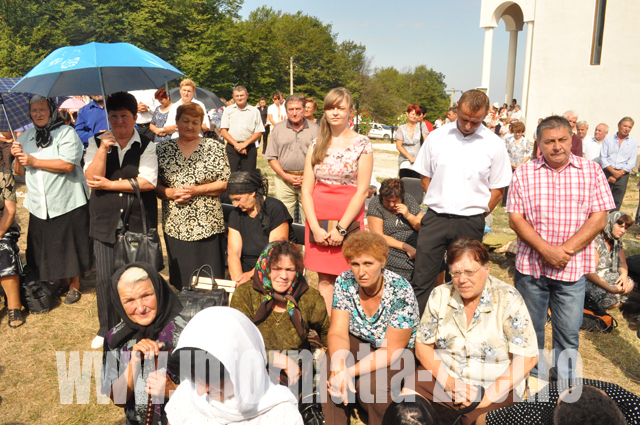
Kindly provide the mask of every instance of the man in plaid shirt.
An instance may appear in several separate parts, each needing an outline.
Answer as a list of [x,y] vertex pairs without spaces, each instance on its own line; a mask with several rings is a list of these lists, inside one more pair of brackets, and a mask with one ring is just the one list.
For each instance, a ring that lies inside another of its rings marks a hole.
[[[542,157],[519,167],[513,175],[506,208],[509,215],[510,226],[518,236],[518,251],[516,259],[515,286],[524,298],[536,331],[539,349],[543,350],[547,310],[551,309],[551,320],[553,332],[554,368],[550,371],[553,379],[576,378],[575,369],[579,344],[579,330],[582,323],[585,288],[585,274],[595,272],[595,262],[593,240],[606,224],[607,211],[616,207],[604,173],[599,165],[571,154],[572,138],[571,124],[563,117],[551,116],[541,122],[537,129]],[[543,370],[542,362],[530,372],[535,376],[546,376],[548,372]],[[563,350],[568,350],[559,363],[558,358]]]

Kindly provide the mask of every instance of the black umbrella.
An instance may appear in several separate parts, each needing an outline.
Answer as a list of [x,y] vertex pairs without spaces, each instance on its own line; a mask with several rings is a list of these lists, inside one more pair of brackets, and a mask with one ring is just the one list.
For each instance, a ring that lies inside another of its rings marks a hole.
[[[224,104],[216,94],[208,90],[203,88],[197,87],[194,99],[199,101],[203,103],[207,110],[213,109],[217,109],[225,106]],[[181,99],[179,91],[179,88],[175,88],[170,91],[170,96],[173,103],[177,102]]]

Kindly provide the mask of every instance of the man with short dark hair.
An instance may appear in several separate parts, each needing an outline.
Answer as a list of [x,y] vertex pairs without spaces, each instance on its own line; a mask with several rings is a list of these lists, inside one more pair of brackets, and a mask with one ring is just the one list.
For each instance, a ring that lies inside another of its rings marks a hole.
[[636,163],[638,152],[638,141],[629,136],[634,124],[634,120],[630,117],[623,117],[618,124],[618,132],[605,138],[602,144],[601,153],[602,168],[603,168],[607,177],[616,205],[615,210],[619,211],[626,191],[629,175],[633,170]]
[[[582,322],[585,291],[585,274],[595,272],[595,263],[593,239],[605,227],[607,212],[615,206],[602,169],[597,164],[572,154],[572,134],[570,122],[563,117],[551,116],[540,122],[537,131],[542,156],[517,168],[511,181],[506,209],[509,214],[510,226],[518,236],[518,247],[516,259],[515,286],[524,299],[536,332],[539,349],[544,349],[546,315],[550,308],[553,333],[553,358],[555,367],[551,372],[554,378],[567,379],[574,377],[578,359],[579,331]],[[535,377],[546,377],[546,369],[542,366],[544,362],[540,362],[530,373]],[[562,352],[562,362],[557,363]],[[544,359],[542,352],[538,358]]]
[[447,110],[446,115],[446,124],[448,124],[456,121],[457,117],[457,106],[454,105]]
[[258,109],[248,104],[248,93],[245,87],[241,86],[236,86],[233,91],[233,100],[236,102],[226,107],[223,113],[221,121],[221,136],[227,141],[226,150],[229,162],[231,172],[240,171],[251,171],[256,169],[257,159],[257,149],[254,143],[259,140],[263,133],[264,129],[260,113]]
[[471,90],[464,93],[458,103],[457,120],[431,132],[418,153],[413,169],[421,175],[421,183],[426,194],[423,202],[430,208],[423,217],[418,239],[414,275],[412,283],[422,314],[441,268],[447,246],[463,235],[482,241],[485,223],[484,218],[491,212],[502,198],[504,189],[509,183],[511,176],[511,166],[504,142],[483,124],[489,109],[489,98],[481,91]]
[[[270,142],[265,153],[265,157],[276,174],[274,178],[275,192],[275,197],[283,202],[292,217],[295,217],[295,208],[301,201],[301,187],[306,156],[310,143],[318,137],[319,125],[304,118],[305,97],[295,94],[288,97],[285,103],[287,119],[276,124],[273,129]],[[304,223],[306,218],[302,209],[299,208],[301,223]]]

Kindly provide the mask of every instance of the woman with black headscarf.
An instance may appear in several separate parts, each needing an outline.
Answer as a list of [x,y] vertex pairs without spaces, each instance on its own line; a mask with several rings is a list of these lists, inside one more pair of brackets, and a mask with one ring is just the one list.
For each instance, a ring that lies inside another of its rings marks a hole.
[[180,334],[186,325],[186,321],[179,315],[182,309],[182,305],[167,283],[151,265],[143,262],[130,264],[118,270],[114,275],[111,282],[111,296],[112,306],[123,320],[106,334],[104,345],[102,376],[102,392],[110,397],[114,404],[124,408],[128,425],[146,424],[145,420],[149,401],[149,395],[164,397],[164,402],[159,404],[154,403],[152,425],[167,424],[164,407],[169,397],[169,392],[175,390],[180,382],[179,375],[179,356],[170,356],[178,341]]
[[232,173],[227,184],[227,192],[235,208],[230,214],[228,222],[228,234],[227,259],[230,277],[238,285],[252,279],[255,265],[261,253],[270,242],[282,240],[294,240],[291,224],[293,220],[285,206],[280,200],[266,196],[268,192],[268,183],[259,170]]
[[323,298],[317,290],[309,286],[303,274],[304,266],[302,253],[292,242],[278,241],[268,245],[262,253],[253,270],[253,279],[241,285],[235,290],[230,306],[239,310],[255,323],[262,335],[269,358],[269,366],[275,366],[286,373],[286,384],[293,385],[299,380],[299,370],[296,359],[284,353],[311,349],[308,337],[310,329],[315,330],[324,346],[328,344],[329,319]]
[[74,129],[63,122],[52,99],[36,95],[30,99],[30,113],[34,126],[20,135],[11,150],[15,157],[14,171],[26,181],[27,195],[23,205],[30,211],[26,256],[28,266],[39,273],[39,280],[59,280],[70,287],[64,303],[71,304],[80,299],[79,284],[79,275],[92,268],[93,252],[89,237],[88,187],[81,166],[83,145]]

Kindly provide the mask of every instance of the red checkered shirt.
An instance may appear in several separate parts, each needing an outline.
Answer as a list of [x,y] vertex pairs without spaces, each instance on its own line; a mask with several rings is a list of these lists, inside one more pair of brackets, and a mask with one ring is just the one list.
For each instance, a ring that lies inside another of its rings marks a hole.
[[[544,240],[553,246],[560,246],[576,233],[588,219],[590,213],[610,210],[616,207],[604,172],[598,164],[571,154],[568,164],[558,172],[546,164],[543,157],[520,166],[514,173],[508,195],[506,211],[523,214],[526,220]],[[521,273],[538,278],[543,275],[555,280],[571,282],[577,281],[585,274],[595,272],[594,242],[575,254],[565,267],[556,269],[544,265],[538,252],[519,238],[516,260],[516,267]]]

